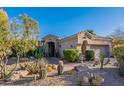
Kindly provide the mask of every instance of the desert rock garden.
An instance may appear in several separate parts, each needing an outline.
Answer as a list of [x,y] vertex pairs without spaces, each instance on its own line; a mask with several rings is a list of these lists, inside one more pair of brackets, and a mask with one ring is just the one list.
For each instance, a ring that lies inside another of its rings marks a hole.
[[104,55],[105,54],[100,54],[99,58],[96,58],[93,50],[86,50],[81,53],[76,49],[74,48],[65,49],[63,52],[64,57],[48,57],[44,55],[44,50],[43,46],[38,46],[37,43],[37,38],[39,34],[38,26],[38,22],[36,21],[32,18],[25,14],[18,15],[18,16],[13,18],[12,20],[8,20],[8,16],[6,12],[1,9],[0,10],[0,85],[3,86],[11,85],[20,86],[24,85],[25,86],[105,86],[124,85],[124,45],[122,44],[115,44],[113,47],[113,56],[109,57],[109,58]]
[[[20,62],[16,69],[11,76],[3,80],[1,78],[0,85],[18,85],[33,86],[37,85],[38,86],[76,86],[97,86],[102,85],[107,86],[112,85],[124,85],[124,79],[123,77],[119,75],[117,65],[116,61],[115,63],[114,63],[110,60],[115,61],[114,59],[108,60],[110,61],[106,64],[104,61],[103,69],[99,68],[101,67],[100,64],[98,64],[94,66],[95,62],[87,62],[78,63],[80,62],[74,63],[71,62],[71,63],[64,60],[63,61],[57,58],[42,58],[42,60],[36,64],[34,60],[26,61],[28,60],[24,59],[20,60]],[[11,64],[6,65],[8,66],[6,67],[12,69],[15,64],[11,63],[17,60],[15,59],[17,58],[13,58],[9,59],[9,60]],[[51,63],[53,61],[57,63],[51,64]],[[45,68],[44,66],[45,64]]]

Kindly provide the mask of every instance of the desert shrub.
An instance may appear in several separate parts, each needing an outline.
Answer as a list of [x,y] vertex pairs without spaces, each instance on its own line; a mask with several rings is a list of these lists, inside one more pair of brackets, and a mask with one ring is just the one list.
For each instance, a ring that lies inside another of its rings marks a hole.
[[39,46],[35,48],[37,49],[34,50],[34,57],[37,59],[41,59],[43,56],[43,47]]
[[86,50],[85,55],[86,60],[89,61],[93,61],[95,58],[95,54],[93,50]]
[[0,74],[0,79],[1,79],[8,76],[11,71],[11,70],[6,68],[5,71],[2,72],[2,74]]
[[66,49],[62,52],[64,53],[64,58],[69,61],[72,62],[77,61],[79,58],[79,51],[76,49]]
[[119,67],[119,71],[120,75],[124,76],[124,44],[122,45],[118,45],[113,48],[113,51],[114,55],[116,58],[118,62]]
[[27,66],[27,70],[29,74],[38,74],[39,72],[39,67],[38,63],[31,63],[33,64],[28,64]]
[[23,64],[19,64],[21,70],[26,70],[28,65],[29,64],[25,63]]
[[103,64],[105,56],[104,54],[100,54],[100,69],[103,69]]
[[[43,62],[39,62],[37,63],[37,62],[35,63],[28,64],[26,65],[26,70],[28,71],[28,74],[39,74],[40,78],[43,78],[43,76],[42,76],[43,74],[46,74],[47,71],[47,69],[46,69],[46,63]],[[40,75],[41,75],[41,76]]]

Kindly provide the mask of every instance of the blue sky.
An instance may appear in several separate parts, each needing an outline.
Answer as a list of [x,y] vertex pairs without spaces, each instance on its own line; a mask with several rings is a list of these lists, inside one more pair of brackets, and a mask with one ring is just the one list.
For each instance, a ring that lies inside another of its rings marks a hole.
[[10,19],[20,14],[26,13],[27,14],[31,17],[38,21],[39,23],[40,37],[42,37],[48,34],[52,34],[56,35],[60,37],[63,37],[74,34],[78,32],[82,31],[86,29],[93,29],[98,35],[105,36],[109,34],[114,31],[117,27],[124,27],[124,8],[88,8],[82,7],[81,9],[80,7],[76,8],[71,8],[73,7],[67,8],[65,7],[61,8],[55,7],[57,8],[45,7],[34,7],[30,8],[32,7],[23,8],[25,7],[20,8],[14,7],[13,8],[9,7],[10,8],[2,8],[8,13],[9,19]]

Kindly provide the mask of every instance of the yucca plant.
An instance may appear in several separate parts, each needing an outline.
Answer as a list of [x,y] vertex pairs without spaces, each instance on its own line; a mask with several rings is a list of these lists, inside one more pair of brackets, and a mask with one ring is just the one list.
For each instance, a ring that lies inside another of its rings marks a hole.
[[104,61],[105,56],[106,55],[102,54],[100,56],[100,69],[103,69]]
[[39,68],[38,63],[33,63],[27,66],[27,70],[29,74],[38,74],[39,70]]

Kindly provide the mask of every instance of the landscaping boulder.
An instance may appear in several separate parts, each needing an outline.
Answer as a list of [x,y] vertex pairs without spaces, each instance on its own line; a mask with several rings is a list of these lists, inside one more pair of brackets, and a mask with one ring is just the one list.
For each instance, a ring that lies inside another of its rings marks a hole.
[[57,70],[57,65],[53,64],[52,67],[54,70]]
[[101,75],[88,72],[82,72],[82,74],[80,74],[79,79],[79,85],[84,86],[99,86],[103,85],[104,81],[104,79]]
[[88,72],[84,73],[82,73],[79,78],[79,85],[84,86],[90,86],[90,80],[89,82],[90,77],[90,73]]
[[91,85],[95,86],[99,86],[103,85],[104,81],[104,79],[101,75],[97,74],[93,74],[95,75],[92,77],[92,84]]
[[79,66],[75,66],[74,69],[78,72],[82,72],[88,70],[88,66],[84,65],[77,65]]
[[104,58],[103,64],[106,65],[110,62],[109,58]]
[[113,66],[117,66],[118,64],[117,60],[115,59],[117,58],[110,58],[110,61]]
[[85,55],[80,54],[79,58],[80,62],[83,62],[85,57],[83,56]]
[[96,61],[93,63],[93,66],[95,66],[99,64],[100,62],[98,58],[94,60]]

